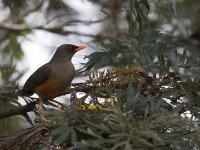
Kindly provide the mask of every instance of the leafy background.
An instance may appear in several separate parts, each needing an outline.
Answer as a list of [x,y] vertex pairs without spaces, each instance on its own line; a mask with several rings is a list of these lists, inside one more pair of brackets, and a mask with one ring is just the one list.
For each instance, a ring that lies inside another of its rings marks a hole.
[[[17,84],[28,69],[20,70],[16,66],[25,58],[22,44],[27,40],[37,38],[37,32],[62,38],[84,39],[80,42],[89,46],[94,51],[84,57],[88,62],[81,63],[82,67],[77,70],[77,77],[84,78],[84,82],[73,84],[77,93],[72,92],[71,103],[66,110],[60,110],[55,103],[47,102],[45,111],[46,123],[39,118],[33,121],[37,124],[33,128],[27,125],[32,115],[26,113],[0,120],[0,134],[5,136],[0,138],[0,145],[5,148],[10,148],[18,146],[22,149],[33,147],[37,149],[46,147],[58,149],[62,148],[79,149],[162,149],[200,149],[199,124],[199,91],[200,87],[199,72],[199,39],[200,35],[199,22],[199,16],[200,2],[193,0],[172,1],[124,0],[104,0],[100,1],[94,0],[83,1],[82,5],[87,2],[96,9],[97,18],[87,20],[76,11],[80,6],[71,7],[69,1],[60,0],[56,1],[43,0],[32,1],[28,0],[23,1],[1,0],[1,10],[5,15],[0,24],[0,63],[0,83],[1,87],[0,102],[0,111],[4,112],[16,108],[23,107],[15,91],[21,87]],[[36,100],[29,97],[23,97],[23,103],[27,104]],[[99,24],[94,33],[90,31],[93,24]],[[15,139],[9,143],[10,138]],[[22,142],[17,141],[23,138]],[[52,46],[50,49],[56,48]]]

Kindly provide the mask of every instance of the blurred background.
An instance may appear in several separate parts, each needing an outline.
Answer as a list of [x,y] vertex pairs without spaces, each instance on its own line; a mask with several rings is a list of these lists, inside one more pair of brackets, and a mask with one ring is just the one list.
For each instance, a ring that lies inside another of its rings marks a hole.
[[[20,89],[28,77],[39,67],[43,64],[49,61],[54,52],[59,45],[68,43],[89,46],[86,50],[76,53],[73,59],[76,69],[82,68],[82,71],[86,73],[92,70],[96,70],[103,67],[113,67],[122,65],[133,64],[143,66],[148,74],[152,74],[158,75],[170,70],[193,79],[200,72],[198,67],[200,59],[199,55],[200,25],[200,1],[196,0],[168,0],[164,1],[156,0],[151,1],[145,0],[44,0],[26,0],[22,1],[16,0],[0,0],[0,81],[1,91],[5,91],[18,85]],[[0,121],[0,135],[7,135],[30,125],[20,116],[15,116]],[[18,97],[14,97],[7,95],[0,95],[0,111],[5,111],[20,105],[13,101],[13,98],[18,101]],[[166,60],[167,64],[163,67],[158,62],[162,59]],[[90,54],[95,52],[110,52],[95,56]],[[74,80],[74,82],[80,82],[85,81],[83,77]],[[160,54],[165,54],[163,58],[159,57]],[[124,49],[129,49],[130,51],[123,52]],[[141,51],[143,47],[146,51]]]
[[[0,22],[2,23],[0,29],[1,39],[1,43],[0,47],[1,51],[0,61],[1,61],[0,85],[8,87],[17,84],[21,88],[29,76],[39,67],[43,64],[48,62],[58,46],[68,43],[78,45],[88,45],[87,51],[76,54],[72,61],[76,69],[81,67],[80,63],[83,63],[87,61],[83,56],[90,54],[93,50],[94,45],[91,41],[90,35],[96,34],[100,31],[101,21],[103,15],[98,6],[93,4],[89,1],[83,1],[79,0],[72,2],[68,0],[64,1],[26,1],[20,2],[13,0],[9,1],[0,1]],[[18,130],[18,126],[20,128],[21,124],[18,124],[16,117],[12,117],[7,120],[1,120],[2,129],[8,128],[5,130],[0,130],[0,134],[6,135],[13,132],[13,130]],[[27,28],[29,26],[34,28],[40,26],[50,28],[63,28],[67,29],[65,34],[61,32],[56,34],[42,29],[37,30],[31,29],[14,29],[15,27],[20,28],[21,25]],[[1,110],[7,110],[13,107],[6,104],[1,106]],[[87,35],[85,36],[79,35],[79,32]],[[25,127],[29,126],[31,125],[25,123]],[[24,104],[23,100],[21,99],[20,103]],[[8,28],[3,25],[11,26]],[[20,26],[16,27],[18,23]]]

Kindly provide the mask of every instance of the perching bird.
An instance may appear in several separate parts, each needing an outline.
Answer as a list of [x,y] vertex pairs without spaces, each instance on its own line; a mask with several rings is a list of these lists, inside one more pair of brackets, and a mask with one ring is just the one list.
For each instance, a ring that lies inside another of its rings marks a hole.
[[74,66],[71,61],[71,60],[73,56],[76,52],[86,48],[86,46],[79,46],[68,44],[64,44],[57,48],[56,52],[55,53],[50,61],[39,68],[28,78],[22,90],[23,95],[30,96],[35,93],[39,96],[39,105],[41,109],[43,102],[43,101],[50,100],[58,96],[63,93],[65,89],[69,86],[73,79],[75,75],[75,70]]

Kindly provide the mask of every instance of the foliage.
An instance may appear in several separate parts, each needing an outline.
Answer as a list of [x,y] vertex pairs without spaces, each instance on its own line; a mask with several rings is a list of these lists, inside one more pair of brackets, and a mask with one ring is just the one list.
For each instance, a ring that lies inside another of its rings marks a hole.
[[[51,141],[47,141],[56,145],[71,147],[70,149],[85,149],[89,148],[112,149],[145,149],[149,148],[160,149],[167,149],[171,148],[174,149],[194,147],[191,143],[194,139],[198,140],[199,126],[198,128],[199,120],[192,120],[187,117],[182,117],[181,114],[186,111],[177,107],[177,103],[181,105],[184,103],[180,102],[180,93],[184,93],[184,90],[177,86],[183,86],[185,82],[180,79],[178,81],[172,72],[168,74],[173,75],[167,79],[172,81],[170,82],[166,82],[166,77],[160,78],[159,80],[155,79],[149,85],[148,89],[145,84],[131,84],[131,81],[125,90],[117,90],[115,99],[112,101],[105,101],[104,103],[100,103],[101,107],[96,107],[96,109],[90,109],[90,107],[79,107],[72,105],[68,110],[70,118],[64,120],[66,113],[60,113],[60,118],[58,118],[58,114],[53,113],[48,115],[49,119],[55,122],[52,133],[50,137]],[[101,83],[107,83],[102,76],[100,84]],[[162,88],[168,84],[169,88]],[[128,69],[122,68],[119,69],[125,71]],[[106,87],[105,84],[101,85],[101,87]],[[182,99],[185,94],[181,94]],[[107,97],[106,100],[110,100]],[[70,145],[74,143],[74,146]],[[104,77],[106,77],[105,73]],[[138,82],[136,81],[132,83]]]
[[[23,108],[17,99],[16,91],[17,83],[23,73],[17,71],[15,63],[19,62],[23,57],[23,52],[21,49],[21,41],[27,38],[36,31],[41,30],[55,34],[64,35],[79,35],[85,37],[90,37],[91,41],[87,44],[95,47],[100,46],[98,50],[85,57],[89,61],[82,66],[78,71],[80,76],[85,75],[89,78],[83,83],[72,84],[71,90],[73,95],[72,102],[65,110],[60,110],[55,103],[47,102],[45,105],[55,109],[44,110],[45,120],[38,118],[36,120],[36,127],[24,130],[11,136],[0,138],[0,145],[9,148],[17,144],[22,147],[27,143],[35,148],[45,147],[59,149],[110,149],[114,150],[123,149],[129,150],[134,149],[146,149],[153,150],[170,149],[174,150],[191,149],[200,149],[199,124],[199,107],[200,73],[199,64],[200,62],[198,49],[200,48],[199,33],[199,24],[198,20],[199,2],[194,0],[172,1],[123,0],[104,0],[100,1],[94,0],[88,0],[93,4],[97,5],[101,10],[103,18],[96,21],[87,21],[77,19],[72,13],[77,14],[63,1],[42,1],[38,0],[35,4],[28,0],[23,3],[16,1],[7,1],[3,0],[3,5],[4,9],[9,9],[10,13],[0,24],[0,45],[1,60],[0,73],[1,77],[0,82],[2,86],[0,95],[1,111],[8,106],[11,108]],[[83,32],[67,30],[69,26],[81,24],[92,24],[97,22],[101,24],[101,32],[96,34],[90,34]],[[37,14],[43,13],[45,17],[39,18],[46,22],[45,25],[31,24],[26,17]],[[29,97],[23,97],[26,104],[30,104],[36,100]],[[27,112],[23,112],[22,115],[30,122]],[[9,85],[14,86],[14,90],[4,90]],[[8,145],[8,140],[14,138],[13,142]],[[79,93],[82,93],[82,97],[76,98]],[[19,138],[23,139],[25,137],[22,143],[19,143]],[[33,134],[35,138],[29,138]],[[76,90],[78,94],[73,94]],[[30,5],[34,7],[25,7]],[[6,101],[6,105],[2,105]]]

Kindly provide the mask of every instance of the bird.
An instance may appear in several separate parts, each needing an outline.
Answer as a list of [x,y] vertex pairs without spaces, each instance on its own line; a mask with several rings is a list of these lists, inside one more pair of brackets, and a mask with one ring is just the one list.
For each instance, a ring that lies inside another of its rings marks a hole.
[[75,69],[73,64],[71,60],[75,53],[86,48],[86,46],[78,46],[71,44],[64,44],[60,46],[59,46],[55,52],[53,56],[49,62],[45,64],[40,67],[31,75],[30,76],[25,83],[21,91],[22,95],[26,96],[30,96],[34,94],[35,92],[39,97],[39,112],[41,108],[42,109],[43,102],[48,100],[52,100],[56,97],[61,95],[64,91],[71,83],[75,75]]

